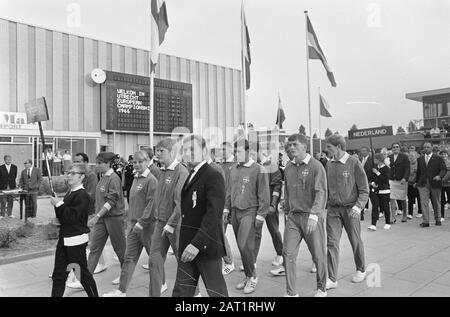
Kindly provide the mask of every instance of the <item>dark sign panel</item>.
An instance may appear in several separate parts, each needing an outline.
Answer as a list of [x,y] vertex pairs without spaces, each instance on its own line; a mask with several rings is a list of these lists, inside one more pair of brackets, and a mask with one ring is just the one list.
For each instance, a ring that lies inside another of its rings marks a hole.
[[[107,79],[102,89],[102,129],[106,131],[113,131],[147,133],[149,132],[149,118],[150,104],[149,91],[150,79],[146,77],[106,71]],[[154,86],[154,107],[153,111],[154,121],[154,132],[167,133],[171,133],[176,127],[187,127],[191,132],[193,127],[192,108],[192,85],[190,84],[158,79],[155,79]]]
[[393,135],[393,130],[392,126],[383,126],[385,127],[380,127],[349,131],[348,134],[350,139],[368,138],[372,137],[389,136]]
[[48,111],[46,101],[44,97],[42,97],[35,100],[33,100],[25,104],[25,109],[27,116],[27,123],[33,123],[43,121],[48,121],[49,119]]

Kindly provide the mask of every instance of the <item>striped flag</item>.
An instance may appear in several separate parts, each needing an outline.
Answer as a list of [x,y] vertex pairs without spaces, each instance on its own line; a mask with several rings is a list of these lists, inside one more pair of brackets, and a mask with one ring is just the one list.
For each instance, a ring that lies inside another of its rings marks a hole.
[[324,117],[332,117],[331,113],[329,111],[330,107],[326,101],[321,94],[320,96],[319,94],[320,100],[320,115]]
[[250,72],[251,59],[250,50],[250,39],[248,29],[246,22],[243,3],[242,2],[241,13],[241,21],[242,43],[242,65],[244,69],[245,67],[245,74],[246,90],[250,89],[250,77],[251,79]]
[[333,87],[336,87],[336,83],[334,77],[334,75],[332,71],[319,44],[318,40],[311,23],[307,15],[307,24],[308,58],[311,59],[320,59],[322,62],[327,72],[327,75]]
[[151,72],[155,72],[156,65],[159,59],[159,46],[163,43],[168,27],[169,27],[168,22],[166,5],[164,0],[151,0],[151,13],[152,17],[151,22],[152,23],[151,28]]
[[282,109],[282,104],[281,99],[279,94],[278,93],[279,101],[277,114],[276,125],[280,128],[278,129],[283,129],[283,127],[282,125],[286,118],[285,119],[285,114],[283,108]]

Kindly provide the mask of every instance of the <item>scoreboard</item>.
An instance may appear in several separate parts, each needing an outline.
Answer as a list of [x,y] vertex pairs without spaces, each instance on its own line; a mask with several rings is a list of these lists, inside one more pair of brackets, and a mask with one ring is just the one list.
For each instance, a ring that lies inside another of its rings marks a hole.
[[[150,78],[148,77],[105,71],[106,75],[106,81],[103,85],[101,94],[102,98],[101,107],[102,105],[102,130],[107,131],[111,131],[135,133],[149,133],[149,122],[150,102],[149,98],[150,82]],[[154,110],[153,108],[154,130],[155,133],[171,133],[175,128],[184,127],[193,130],[192,100],[192,84],[159,79],[155,78],[154,83]]]

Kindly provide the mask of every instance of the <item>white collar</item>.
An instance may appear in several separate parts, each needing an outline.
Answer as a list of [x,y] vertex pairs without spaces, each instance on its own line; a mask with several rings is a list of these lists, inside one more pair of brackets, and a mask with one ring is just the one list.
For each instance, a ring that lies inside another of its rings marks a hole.
[[378,165],[378,169],[379,167],[380,169],[386,166],[384,163],[382,163]]
[[71,189],[71,192],[74,192],[85,188],[84,187],[81,183],[80,185],[75,188],[76,189]]
[[432,151],[430,154],[426,154],[424,155],[430,158],[433,154]]
[[226,159],[226,162],[231,163],[229,162],[234,162],[234,157],[235,159],[234,155],[231,155],[230,157]]
[[114,172],[115,171],[111,168],[103,175],[106,176],[111,176]]
[[211,164],[212,161],[211,159],[211,162],[206,162],[208,161],[204,160],[195,167],[194,170],[193,174],[196,174],[203,165],[207,164]]
[[212,158],[209,158],[206,162],[209,166],[212,162],[213,164],[213,162]]
[[148,177],[148,176],[150,172],[149,168],[145,168],[147,169],[141,174],[136,173],[135,176],[135,178],[143,177],[144,178]]
[[167,168],[165,167],[162,168],[162,170],[173,170],[171,171],[175,170],[176,167],[180,162],[176,160],[174,160]]
[[[302,161],[303,163],[307,165],[309,162],[311,158],[311,155],[307,153],[305,157]],[[298,165],[295,158],[292,161],[292,162],[294,165]]]
[[250,159],[247,163],[243,164],[242,165],[242,166],[247,167],[251,167],[255,162],[251,157]]
[[[346,163],[350,156],[346,151],[342,158],[337,161],[341,162],[342,164],[346,164]],[[333,156],[332,161],[336,162],[335,158]]]
[[154,164],[154,160],[152,159],[151,159],[148,165],[148,167],[152,166]]

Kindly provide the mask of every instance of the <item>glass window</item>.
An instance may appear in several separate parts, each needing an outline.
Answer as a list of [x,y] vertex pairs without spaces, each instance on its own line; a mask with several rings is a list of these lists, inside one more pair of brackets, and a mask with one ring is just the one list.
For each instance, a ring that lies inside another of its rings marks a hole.
[[83,139],[72,139],[72,154],[73,156],[78,153],[85,153],[85,140]]
[[95,139],[87,139],[85,140],[86,144],[86,149],[85,153],[88,155],[90,164],[91,163],[95,163],[95,159],[97,154],[98,154],[97,144],[97,140]]
[[58,152],[59,151],[60,151],[62,155],[67,149],[70,153],[71,151],[71,140],[69,139],[61,138],[57,138],[56,147]]

